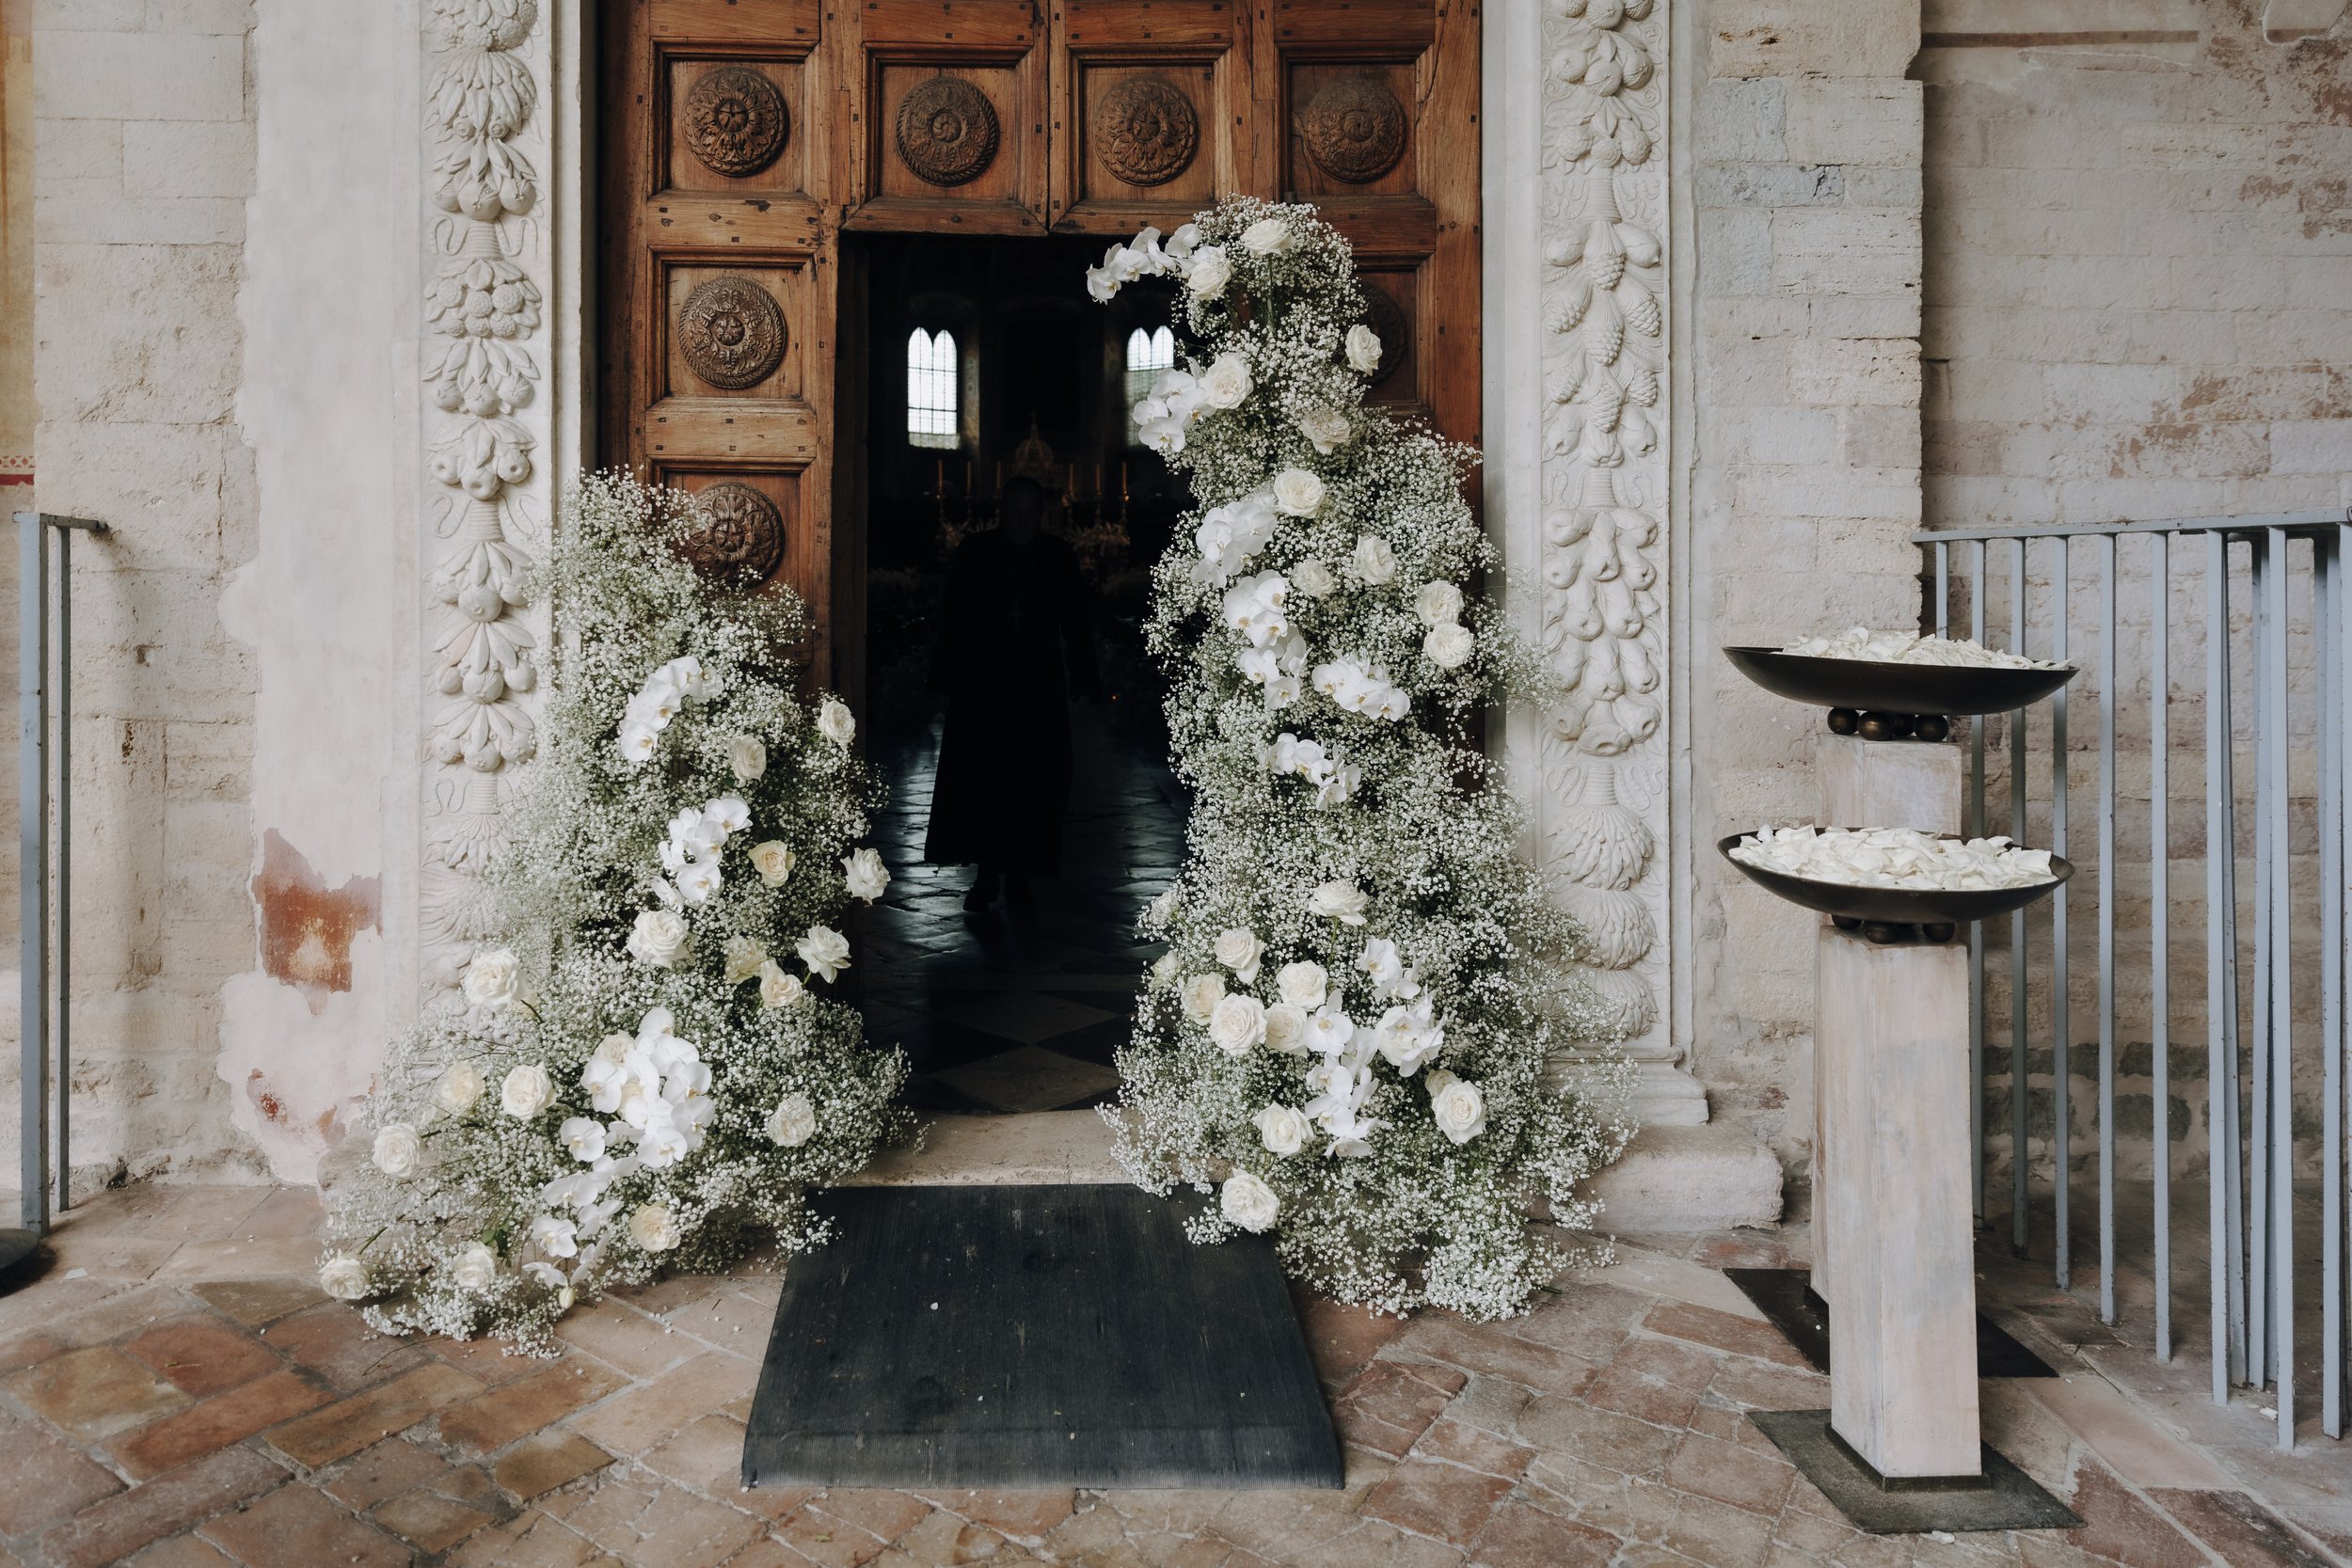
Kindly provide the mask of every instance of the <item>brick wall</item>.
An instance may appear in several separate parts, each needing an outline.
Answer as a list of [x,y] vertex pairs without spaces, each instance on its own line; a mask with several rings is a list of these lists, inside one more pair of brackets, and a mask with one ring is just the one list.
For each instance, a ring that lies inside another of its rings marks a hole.
[[77,1186],[91,1179],[243,1165],[215,1064],[221,981],[253,964],[253,922],[245,888],[252,848],[249,770],[253,684],[247,653],[223,631],[217,608],[231,571],[253,554],[253,464],[234,414],[243,349],[238,293],[254,151],[246,0],[36,0],[35,25],[35,347],[40,506],[113,522],[113,540],[75,549],[75,840],[73,1013]]

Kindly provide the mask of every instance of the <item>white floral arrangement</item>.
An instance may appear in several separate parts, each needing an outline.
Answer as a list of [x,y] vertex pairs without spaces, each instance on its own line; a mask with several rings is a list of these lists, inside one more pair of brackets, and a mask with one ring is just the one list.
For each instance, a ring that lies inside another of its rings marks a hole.
[[[1186,868],[1141,924],[1168,944],[1140,1003],[1119,1105],[1106,1110],[1129,1173],[1157,1192],[1185,1181],[1218,1197],[1190,1227],[1196,1241],[1270,1232],[1286,1268],[1318,1291],[1395,1314],[1439,1305],[1483,1319],[1522,1312],[1575,1251],[1527,1224],[1538,1200],[1565,1227],[1587,1227],[1596,1212],[1578,1189],[1628,1138],[1621,1062],[1604,1041],[1591,997],[1565,977],[1581,938],[1517,850],[1518,821],[1495,765],[1474,746],[1481,704],[1546,679],[1474,585],[1496,561],[1461,495],[1474,453],[1366,404],[1380,356],[1346,242],[1308,207],[1232,198],[1166,239],[1148,228],[1088,275],[1098,300],[1147,277],[1176,279],[1190,362],[1162,374],[1134,413],[1144,436],[1191,479],[1190,536],[1155,567],[1152,644],[1173,679],[1168,705],[1177,769],[1194,790]],[[1575,1048],[1592,1063],[1574,1092],[1546,1087],[1546,1061]]]
[[1940,836],[1907,829],[1818,829],[1808,825],[1783,829],[1766,826],[1734,845],[1730,856],[1742,864],[1805,879],[1860,887],[1948,891],[1994,890],[2041,885],[2057,880],[2051,851],[2019,847],[2005,835],[1972,839]]
[[803,610],[789,594],[711,582],[688,564],[680,546],[697,524],[690,499],[609,474],[580,482],[548,568],[558,650],[540,757],[518,776],[506,813],[511,841],[493,867],[514,941],[472,957],[457,1006],[434,1012],[394,1048],[329,1189],[329,1249],[320,1282],[388,1332],[492,1333],[546,1351],[554,1323],[578,1301],[667,1268],[716,1269],[769,1239],[789,1251],[823,1238],[804,1196],[854,1171],[911,1126],[895,1099],[907,1072],[903,1055],[868,1049],[856,1009],[826,993],[851,962],[843,910],[883,894],[889,873],[864,838],[879,788],[852,750],[854,718],[836,699],[804,700],[794,653],[808,635]]
[[1857,626],[1839,633],[1801,639],[1777,650],[1788,655],[1846,660],[1971,668],[2056,670],[2071,667],[1990,647],[1969,640],[1923,635],[1915,631],[1879,630]]

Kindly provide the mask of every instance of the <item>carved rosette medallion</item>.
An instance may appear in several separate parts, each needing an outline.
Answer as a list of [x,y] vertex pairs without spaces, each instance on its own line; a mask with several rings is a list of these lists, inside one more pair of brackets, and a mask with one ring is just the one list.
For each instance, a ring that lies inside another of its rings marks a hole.
[[1409,127],[1406,109],[1387,84],[1375,76],[1359,75],[1333,80],[1316,92],[1300,116],[1300,131],[1307,152],[1318,168],[1334,179],[1359,185],[1376,180],[1395,167],[1405,152]]
[[783,314],[772,295],[749,278],[723,274],[695,287],[680,308],[676,327],[680,348],[691,371],[707,384],[732,391],[752,388],[772,375],[782,363],[788,338]]
[[1161,74],[1131,77],[1111,87],[1097,103],[1091,135],[1096,154],[1105,169],[1120,181],[1138,186],[1156,186],[1174,179],[1187,168],[1195,156],[1199,136],[1198,116],[1189,98],[1172,82]]
[[929,183],[947,187],[964,184],[981,175],[992,164],[999,144],[999,124],[993,106],[980,89],[962,78],[942,75],[930,78],[915,86],[902,101],[897,119],[897,140],[900,157],[911,171]]
[[1366,305],[1363,319],[1381,341],[1380,362],[1370,379],[1375,388],[1382,387],[1395,377],[1410,356],[1412,349],[1411,328],[1402,309],[1389,293],[1367,283],[1364,287]]
[[684,105],[683,136],[690,150],[711,173],[739,179],[758,173],[771,166],[785,150],[789,133],[789,116],[784,94],[767,75],[747,66],[723,66],[706,72],[690,90]]
[[754,586],[771,578],[783,562],[786,541],[783,520],[776,503],[761,490],[741,482],[726,481],[704,488],[695,497],[696,526],[682,544],[682,552],[699,572],[736,588]]

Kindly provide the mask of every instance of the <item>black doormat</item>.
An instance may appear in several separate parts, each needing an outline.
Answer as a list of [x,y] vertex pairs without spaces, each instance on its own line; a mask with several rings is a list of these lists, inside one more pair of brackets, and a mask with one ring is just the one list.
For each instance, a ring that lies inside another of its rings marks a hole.
[[[1722,1272],[1820,1373],[1830,1370],[1830,1344],[1825,1303],[1809,1289],[1810,1271],[1802,1269],[1728,1268]],[[1986,1378],[2056,1377],[2056,1371],[2028,1348],[1980,1312],[1977,1316],[1979,1375]]]
[[841,1188],[818,1202],[838,1227],[834,1242],[789,1265],[746,1433],[744,1484],[899,1487],[1340,1487],[1340,1449],[1271,1243],[1253,1237],[1204,1247],[1184,1239],[1179,1205],[1124,1185]]
[[1981,1447],[1982,1477],[1911,1481],[1884,1479],[1831,1430],[1827,1410],[1749,1412],[1749,1418],[1859,1530],[1875,1534],[2075,1528],[2084,1521],[2015,1465],[1988,1446]]

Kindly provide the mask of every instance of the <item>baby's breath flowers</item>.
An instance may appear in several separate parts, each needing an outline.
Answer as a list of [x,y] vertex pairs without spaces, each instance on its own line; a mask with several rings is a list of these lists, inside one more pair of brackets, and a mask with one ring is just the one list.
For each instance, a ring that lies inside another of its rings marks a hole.
[[580,482],[548,568],[559,654],[539,758],[517,780],[494,875],[510,918],[504,941],[474,955],[457,998],[395,1044],[367,1109],[367,1128],[329,1174],[330,1238],[320,1284],[388,1331],[498,1335],[545,1352],[553,1322],[577,1301],[661,1270],[722,1267],[767,1235],[792,1250],[821,1236],[803,1196],[855,1170],[908,1124],[895,1100],[905,1059],[866,1048],[857,1012],[829,993],[852,954],[837,926],[849,899],[880,897],[889,870],[864,839],[879,791],[852,751],[854,718],[836,699],[802,699],[790,650],[804,640],[804,616],[788,594],[740,592],[700,578],[676,548],[694,520],[687,498],[602,474]]
[[[1473,453],[1366,405],[1367,379],[1383,360],[1345,242],[1309,209],[1234,198],[1164,238],[1149,229],[1089,274],[1098,299],[1145,277],[1175,277],[1190,363],[1164,373],[1134,413],[1145,439],[1188,474],[1198,510],[1156,570],[1152,644],[1173,676],[1168,710],[1176,767],[1195,790],[1187,866],[1141,924],[1169,944],[1141,1000],[1114,1121],[1126,1167],[1154,1191],[1185,1181],[1219,1195],[1191,1227],[1198,1240],[1268,1231],[1287,1267],[1318,1290],[1392,1312],[1442,1305],[1483,1318],[1519,1312],[1565,1259],[1526,1224],[1533,1198],[1571,1226],[1592,1217],[1577,1188],[1629,1135],[1592,1007],[1564,976],[1580,937],[1517,851],[1518,820],[1471,727],[1481,703],[1545,678],[1473,585],[1496,562],[1460,494]],[[1603,1058],[1576,1095],[1546,1088],[1546,1060],[1575,1046]]]

